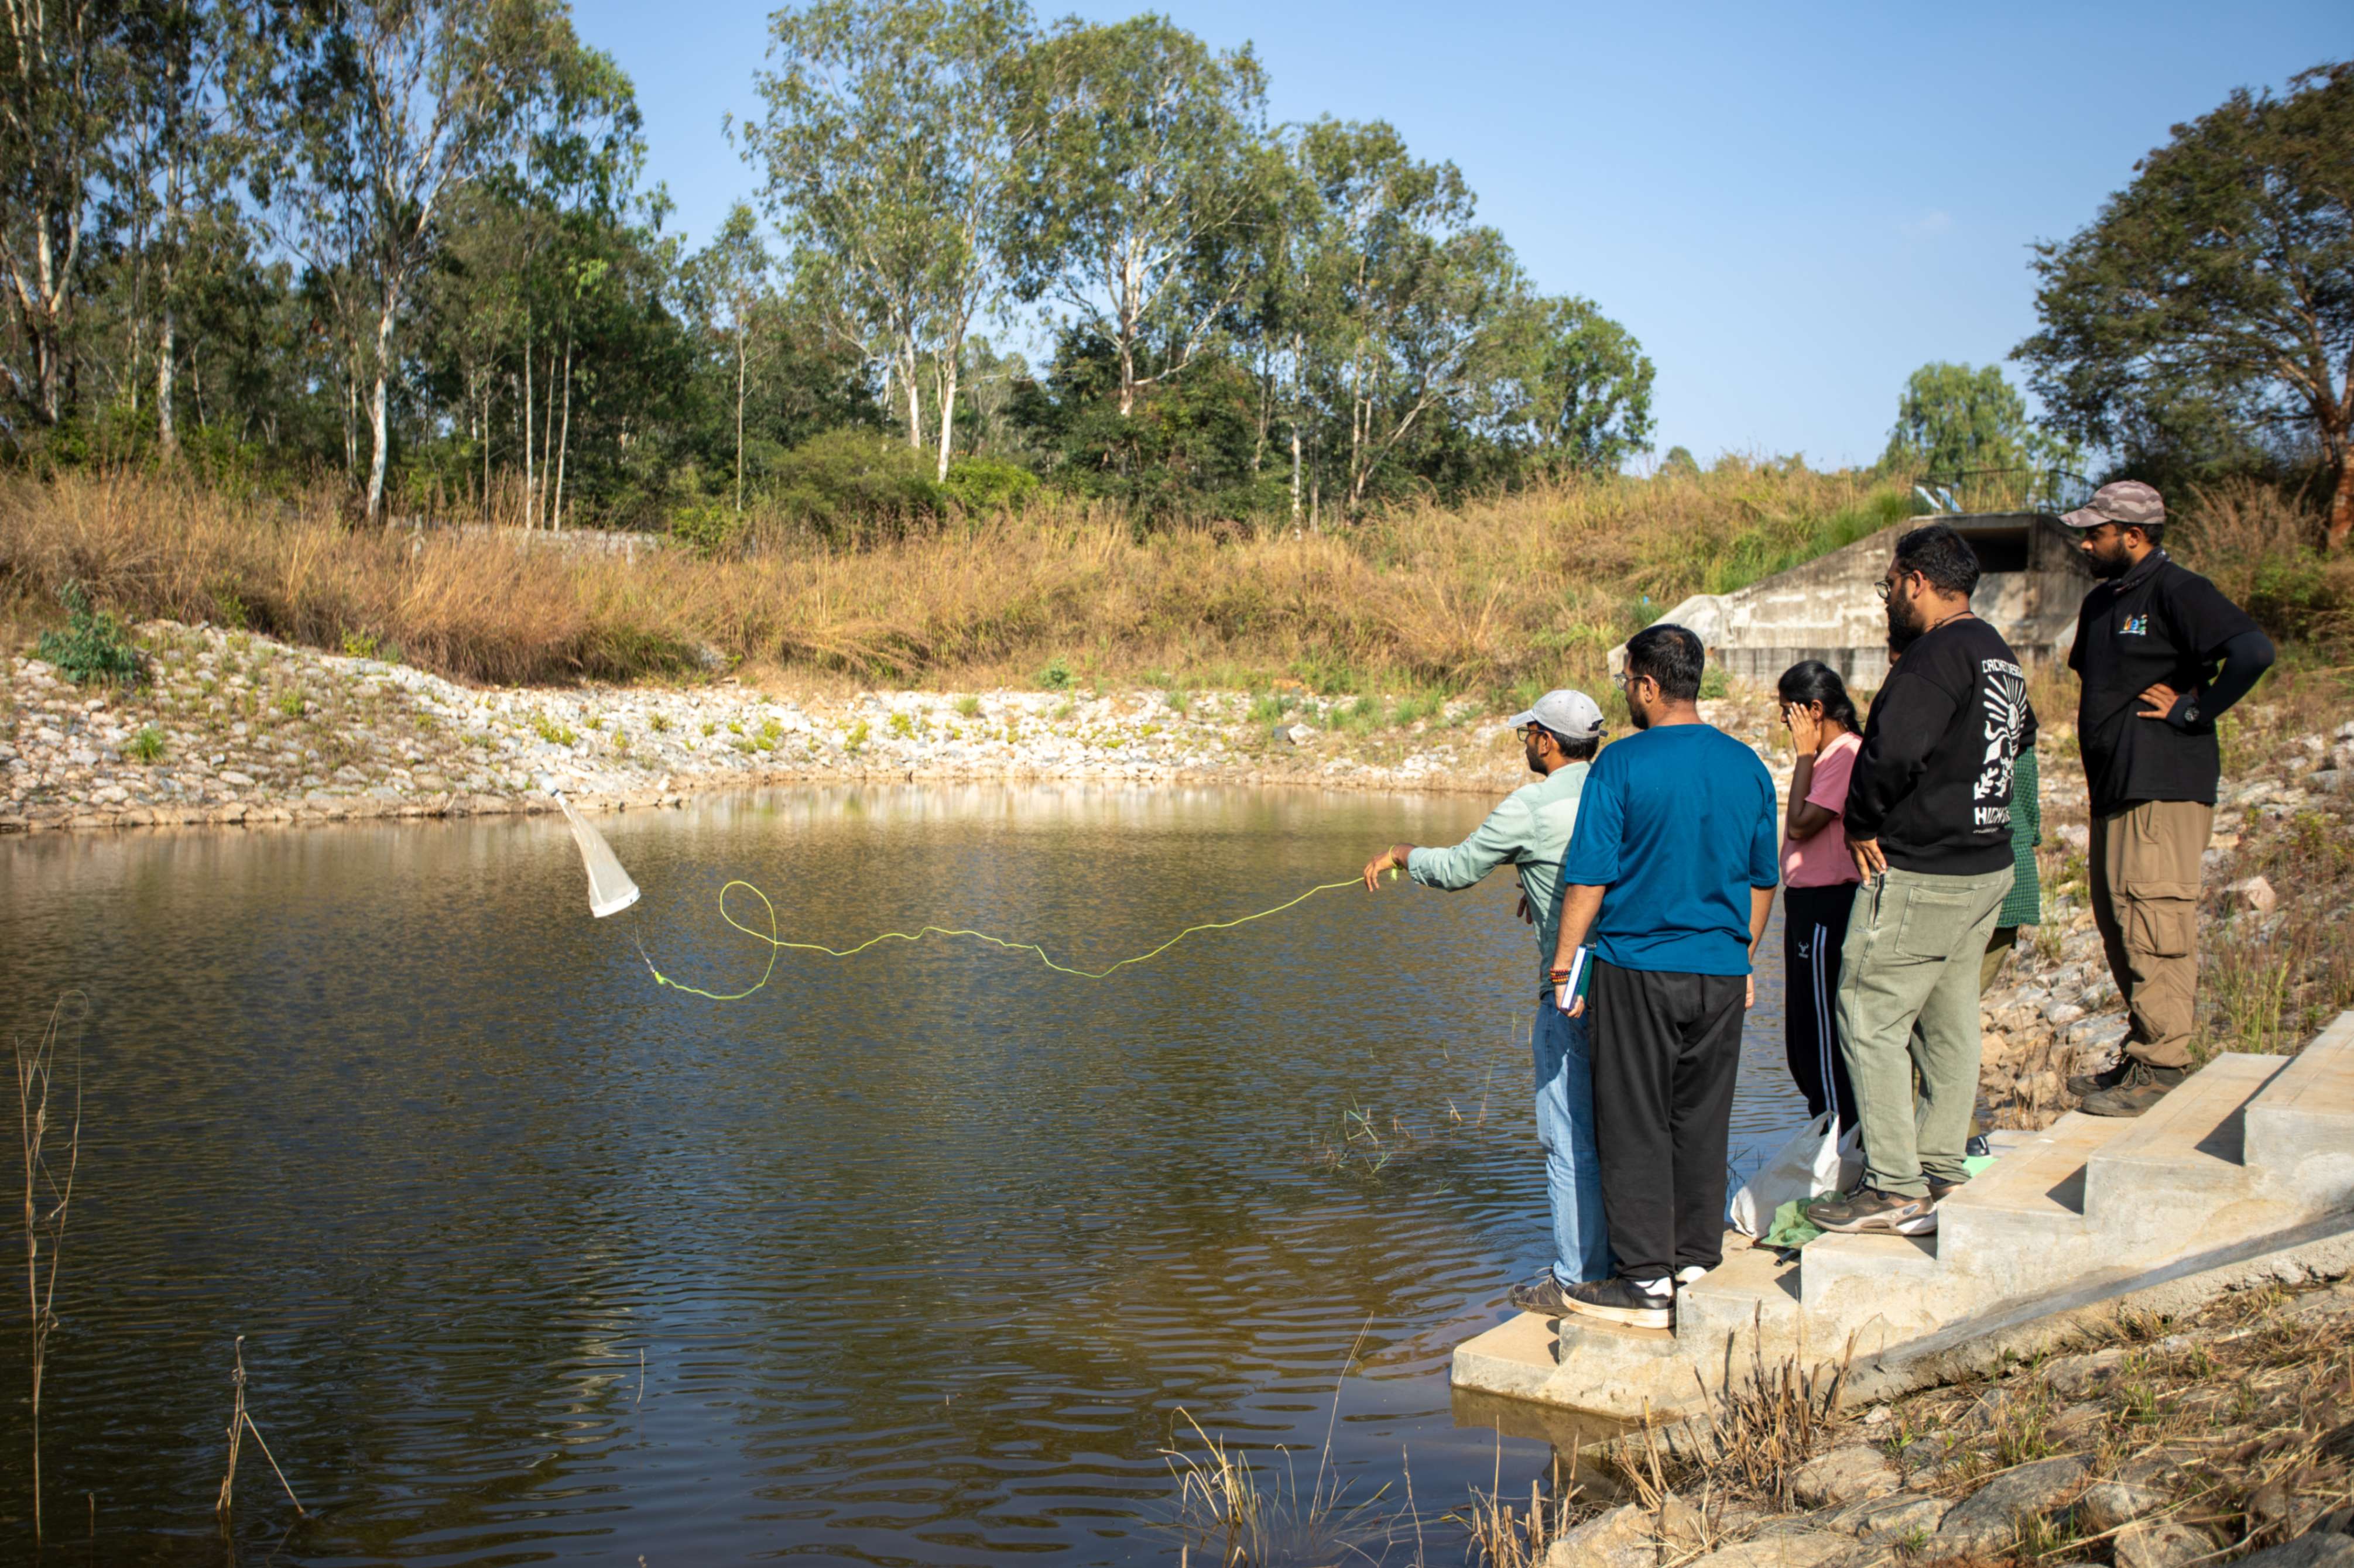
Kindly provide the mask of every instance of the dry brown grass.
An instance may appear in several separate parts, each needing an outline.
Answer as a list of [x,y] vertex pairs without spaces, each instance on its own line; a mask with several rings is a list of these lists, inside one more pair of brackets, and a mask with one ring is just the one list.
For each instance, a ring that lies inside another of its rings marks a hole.
[[939,684],[1027,683],[1044,661],[1059,658],[1081,679],[1119,682],[1161,672],[1180,682],[1252,687],[1288,675],[1319,690],[1510,689],[1524,682],[1599,678],[1606,649],[1689,591],[1730,588],[1901,516],[1902,493],[1862,477],[1732,467],[1691,480],[1581,482],[1455,508],[1410,506],[1337,535],[1185,530],[1141,535],[1118,513],[1068,501],[852,553],[806,547],[712,562],[670,548],[634,560],[522,546],[511,537],[355,532],[328,501],[253,503],[154,476],[76,474],[0,485],[0,582],[17,619],[39,618],[60,583],[80,578],[99,601],[134,616],[248,623],[292,640],[337,649],[350,637],[396,646],[408,662],[463,678],[514,684],[688,674],[702,652],[794,674]]
[[[2094,1477],[2155,1487],[2170,1498],[2162,1515],[2207,1534],[2221,1557],[2300,1535],[2327,1513],[2354,1504],[2354,1426],[2346,1417],[2354,1387],[2354,1356],[2346,1340],[2354,1308],[2343,1287],[2296,1296],[2274,1287],[2224,1296],[2186,1320],[2124,1319],[2118,1324],[2123,1360],[2073,1404],[2045,1382],[2045,1362],[2017,1368],[2001,1377],[1923,1392],[1896,1406],[1896,1428],[1925,1451],[1932,1490],[1956,1495],[2014,1466],[2068,1453],[2084,1455]],[[2023,1541],[2016,1560],[2081,1561],[2105,1538],[2083,1534],[2073,1520],[2062,1516]]]

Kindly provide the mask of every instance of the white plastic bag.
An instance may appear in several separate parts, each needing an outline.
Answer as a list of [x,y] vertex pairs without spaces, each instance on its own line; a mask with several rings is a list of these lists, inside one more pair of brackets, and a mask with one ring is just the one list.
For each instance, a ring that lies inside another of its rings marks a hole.
[[1733,1196],[1728,1206],[1728,1224],[1751,1238],[1762,1237],[1771,1228],[1776,1212],[1783,1203],[1849,1190],[1861,1175],[1861,1129],[1851,1129],[1842,1138],[1834,1133],[1836,1113],[1828,1110],[1794,1134]]

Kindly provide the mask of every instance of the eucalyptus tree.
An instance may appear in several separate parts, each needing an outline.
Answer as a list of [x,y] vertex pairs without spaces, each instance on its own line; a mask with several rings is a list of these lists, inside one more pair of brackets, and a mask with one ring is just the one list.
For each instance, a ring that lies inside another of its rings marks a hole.
[[244,14],[234,91],[249,114],[255,207],[271,239],[297,258],[331,308],[346,354],[346,408],[364,407],[368,440],[366,509],[369,521],[381,521],[399,325],[433,251],[439,221],[454,190],[515,154],[524,107],[547,89],[554,61],[578,49],[559,0],[340,0],[333,5],[260,5]]
[[1269,221],[1273,161],[1267,156],[1264,73],[1249,48],[1219,54],[1162,16],[1148,14],[1109,25],[1069,20],[1030,51],[1023,104],[1029,128],[1013,234],[1023,298],[1051,298],[1070,321],[1109,344],[1118,368],[1118,412],[1129,417],[1141,389],[1182,373],[1200,355],[1251,284],[1253,245]]
[[1002,292],[1005,272],[998,249],[1023,135],[1033,122],[1017,109],[1033,25],[1023,0],[820,0],[775,13],[769,69],[755,77],[766,113],[739,128],[745,156],[765,175],[763,198],[795,248],[793,260],[803,295],[839,341],[875,365],[904,407],[908,444],[926,445],[925,393],[928,380],[936,427],[936,473],[945,478],[952,450],[962,348],[976,322]]
[[1326,118],[1306,127],[1297,154],[1318,196],[1314,225],[1303,238],[1310,391],[1322,404],[1317,469],[1328,454],[1341,464],[1346,508],[1357,512],[1400,449],[1447,418],[1475,425],[1498,417],[1510,368],[1514,310],[1527,294],[1520,268],[1497,231],[1474,224],[1474,198],[1454,164],[1415,160],[1395,130],[1383,122],[1348,123]]
[[64,416],[69,395],[70,334],[93,230],[93,207],[117,170],[121,134],[134,63],[126,56],[126,6],[119,0],[0,0],[0,270],[5,270],[19,344],[0,367],[13,397],[44,424],[56,425]]
[[743,511],[745,431],[745,412],[754,361],[766,358],[776,344],[756,329],[762,308],[773,296],[774,261],[759,237],[758,217],[749,207],[740,202],[732,207],[713,242],[688,262],[689,270],[713,310],[714,324],[724,334],[734,366],[734,509]]
[[127,79],[125,125],[129,144],[116,199],[133,214],[133,273],[139,281],[133,305],[142,328],[152,326],[157,444],[168,457],[178,450],[176,381],[181,363],[181,308],[186,270],[221,261],[228,230],[242,227],[230,190],[240,148],[228,132],[229,114],[220,79],[228,64],[225,16],[218,7],[203,0],[149,0],[131,7],[126,17],[126,52],[139,66]]
[[1654,428],[1650,403],[1655,367],[1632,334],[1583,297],[1532,297],[1513,312],[1519,340],[1511,351],[1511,386],[1504,423],[1541,464],[1591,474],[1615,471],[1629,458],[1647,450]]
[[2039,331],[2017,348],[2051,421],[2069,434],[2140,460],[2196,457],[2223,431],[2280,445],[2309,444],[2330,471],[2327,540],[2338,546],[2354,535],[2354,63],[2338,62],[2298,75],[2285,96],[2239,90],[2215,111],[2173,129],[2170,142],[2142,158],[2129,185],[2105,200],[2092,224],[2067,240],[2037,247]]

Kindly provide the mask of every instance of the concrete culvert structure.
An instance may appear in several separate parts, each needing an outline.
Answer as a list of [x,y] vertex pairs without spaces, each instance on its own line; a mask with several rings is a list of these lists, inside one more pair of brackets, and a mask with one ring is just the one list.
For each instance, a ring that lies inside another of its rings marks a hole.
[[[1836,669],[1849,684],[1868,689],[1881,685],[1888,667],[1886,617],[1873,585],[1882,577],[1899,535],[1929,523],[1945,523],[1966,535],[1980,558],[1983,575],[1971,600],[1974,612],[1993,625],[2027,663],[2065,659],[2082,599],[2094,580],[2076,550],[2074,535],[2050,513],[2024,511],[1920,515],[1730,593],[1691,595],[1659,619],[1691,629],[1706,645],[1710,663],[1734,680],[1770,687],[1790,665],[1811,658]],[[1607,655],[1613,674],[1623,669],[1624,643]]]

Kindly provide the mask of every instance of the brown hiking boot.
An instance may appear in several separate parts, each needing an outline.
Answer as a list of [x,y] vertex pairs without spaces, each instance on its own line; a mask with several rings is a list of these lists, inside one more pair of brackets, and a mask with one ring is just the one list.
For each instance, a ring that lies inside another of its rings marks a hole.
[[2189,1076],[2188,1068],[2154,1067],[2133,1060],[2122,1079],[2115,1086],[2086,1096],[2079,1108],[2088,1115],[2129,1118],[2143,1114]]
[[2099,1072],[2071,1076],[2066,1082],[2066,1092],[2081,1099],[2118,1086],[2126,1082],[2135,1063],[2131,1055],[2122,1055],[2114,1065]]

